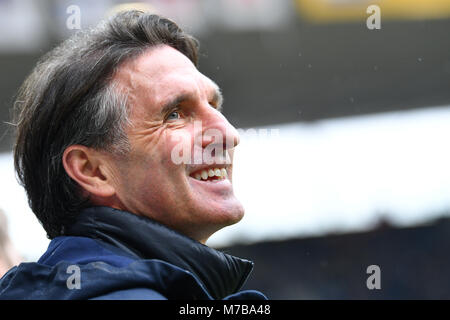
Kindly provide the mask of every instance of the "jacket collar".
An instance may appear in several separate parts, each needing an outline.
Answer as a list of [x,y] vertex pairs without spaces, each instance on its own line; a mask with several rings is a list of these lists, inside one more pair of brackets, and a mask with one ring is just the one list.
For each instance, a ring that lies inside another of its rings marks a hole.
[[118,248],[138,259],[157,259],[167,262],[190,272],[198,278],[212,297],[216,299],[221,299],[239,290],[247,278],[253,267],[253,262],[232,256],[211,248],[179,233],[153,220],[135,215],[131,213],[107,207],[91,207],[84,210],[78,215],[77,220],[67,231],[66,235],[83,236],[101,240]]

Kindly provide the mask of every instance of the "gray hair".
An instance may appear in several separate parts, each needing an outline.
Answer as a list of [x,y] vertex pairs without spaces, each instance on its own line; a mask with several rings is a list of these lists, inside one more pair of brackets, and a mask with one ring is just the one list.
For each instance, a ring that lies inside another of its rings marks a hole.
[[65,149],[71,145],[78,144],[97,149],[119,154],[128,153],[129,145],[125,129],[128,122],[127,96],[125,92],[121,91],[113,80],[114,73],[126,61],[136,58],[149,48],[163,44],[171,46],[185,55],[197,66],[198,56],[198,41],[180,29],[173,21],[159,16],[136,11],[127,11],[118,14],[106,22],[93,29],[79,32],[45,55],[39,62],[19,90],[15,104],[15,121],[17,132],[14,153],[15,168],[19,182],[23,185],[27,193],[29,205],[51,238],[64,234],[64,228],[74,222],[80,210],[90,205],[89,199],[83,196],[79,185],[67,175],[62,164],[62,156]]

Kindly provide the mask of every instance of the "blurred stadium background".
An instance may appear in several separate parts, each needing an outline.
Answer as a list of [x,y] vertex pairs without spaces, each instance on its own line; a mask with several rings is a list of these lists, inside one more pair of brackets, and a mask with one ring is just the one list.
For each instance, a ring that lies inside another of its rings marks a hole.
[[[261,289],[274,299],[365,299],[450,298],[449,250],[450,240],[450,153],[448,145],[450,128],[450,0],[150,0],[135,4],[109,0],[0,0],[0,116],[1,120],[0,161],[0,206],[8,216],[11,239],[25,260],[36,260],[48,245],[48,240],[27,205],[23,191],[15,180],[11,152],[13,137],[9,123],[14,93],[41,55],[76,31],[67,27],[68,20],[74,12],[67,8],[74,5],[79,8],[81,28],[89,28],[118,8],[131,7],[143,8],[168,16],[198,37],[201,43],[200,70],[222,86],[225,97],[224,114],[241,131],[242,141],[235,158],[235,190],[246,208],[246,216],[239,224],[227,228],[212,237],[208,243],[233,254],[251,259],[256,263],[253,276],[245,287]],[[366,27],[367,7],[373,3],[381,7],[381,30],[370,30]],[[381,267],[381,290],[368,290],[366,268],[373,263]]]

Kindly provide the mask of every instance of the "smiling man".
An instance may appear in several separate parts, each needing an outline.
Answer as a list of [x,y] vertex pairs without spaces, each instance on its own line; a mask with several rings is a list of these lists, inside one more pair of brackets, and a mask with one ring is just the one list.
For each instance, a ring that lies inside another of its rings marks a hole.
[[47,250],[37,263],[24,263],[10,270],[0,281],[0,298],[7,299],[265,299],[264,295],[256,291],[239,291],[253,267],[252,262],[225,254],[204,244],[215,231],[240,221],[245,211],[234,195],[231,181],[233,149],[239,142],[238,134],[221,113],[222,95],[217,85],[197,70],[198,42],[168,19],[136,11],[127,11],[119,14],[95,29],[79,33],[44,56],[20,89],[16,103],[17,113],[17,138],[15,148],[15,162],[17,174],[27,193],[31,207],[52,240]]

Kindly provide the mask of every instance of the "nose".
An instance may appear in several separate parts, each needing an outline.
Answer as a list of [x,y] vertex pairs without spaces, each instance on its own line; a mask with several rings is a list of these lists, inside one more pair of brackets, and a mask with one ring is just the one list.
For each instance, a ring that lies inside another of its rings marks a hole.
[[225,150],[231,149],[235,147],[239,144],[240,140],[239,134],[235,127],[229,123],[229,122],[221,112],[214,108],[209,105],[206,110],[202,114],[202,148],[206,148],[208,146],[212,144],[219,145]]

